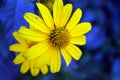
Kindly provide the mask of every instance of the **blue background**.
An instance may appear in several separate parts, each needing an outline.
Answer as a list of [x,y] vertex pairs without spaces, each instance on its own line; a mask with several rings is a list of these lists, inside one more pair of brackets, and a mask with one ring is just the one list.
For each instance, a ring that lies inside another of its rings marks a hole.
[[21,25],[25,25],[28,26],[27,22],[23,19],[23,16],[25,12],[29,12],[38,13],[35,3],[36,2],[40,0],[0,0],[0,80],[120,80],[120,5],[120,1],[118,0],[64,0],[64,3],[72,3],[73,5],[74,10],[77,8],[81,8],[83,11],[83,16],[80,22],[91,22],[92,24],[92,30],[88,33],[86,34],[87,38],[87,44],[84,46],[80,46],[81,49],[82,47],[83,54],[80,60],[78,61],[73,60],[69,67],[66,67],[65,63],[63,60],[62,68],[60,72],[55,74],[48,73],[48,74],[44,76],[40,73],[37,77],[32,77],[30,73],[28,71],[28,73],[24,75],[20,74],[19,69],[20,65],[13,65],[12,61],[16,55],[8,50],[8,46],[16,42],[11,33],[16,30],[18,30]]

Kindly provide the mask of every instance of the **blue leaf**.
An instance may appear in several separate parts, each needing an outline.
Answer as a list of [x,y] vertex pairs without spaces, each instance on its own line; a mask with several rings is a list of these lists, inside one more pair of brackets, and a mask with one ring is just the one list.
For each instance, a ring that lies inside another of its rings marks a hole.
[[24,25],[27,26],[28,26],[28,24],[23,18],[24,13],[27,12],[34,12],[35,4],[30,2],[28,2],[24,0],[1,0],[0,3],[1,1],[0,6],[0,28],[2,32],[1,32],[2,34],[0,38],[1,38],[0,41],[0,80],[17,80],[15,78],[17,77],[15,76],[20,76],[19,74],[19,70],[18,66],[14,65],[12,62],[12,61],[15,56],[15,54],[10,52],[8,48],[10,44],[14,43],[15,41],[15,40],[12,35],[12,32],[18,30],[20,26]]
[[2,22],[1,26],[2,26],[3,31],[3,35],[4,41],[5,41],[7,46],[9,46],[12,42],[13,44],[14,40],[12,36],[12,32],[18,30],[20,26],[24,25],[27,26],[28,26],[27,22],[23,19],[23,16],[25,12],[33,12],[34,10],[34,4],[32,3],[27,2],[23,0],[6,0],[8,1],[4,1],[4,5],[0,8],[2,9],[0,9],[2,13],[1,12],[0,19]]

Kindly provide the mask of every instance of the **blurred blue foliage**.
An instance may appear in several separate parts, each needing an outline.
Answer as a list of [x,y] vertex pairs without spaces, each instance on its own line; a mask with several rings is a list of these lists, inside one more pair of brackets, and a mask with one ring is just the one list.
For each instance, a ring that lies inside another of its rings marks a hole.
[[113,64],[112,68],[113,66],[112,71],[112,75],[111,73],[112,77],[112,80],[120,80],[120,59],[115,59],[113,63]]
[[72,60],[72,62],[69,67],[67,67],[63,59],[63,65],[62,69],[59,73],[55,74],[50,74],[50,73],[45,76],[41,74],[38,76],[34,78],[28,73],[29,74],[21,75],[19,72],[19,66],[14,65],[12,62],[13,58],[15,57],[14,53],[8,51],[8,46],[16,41],[15,40],[14,38],[13,38],[11,33],[16,30],[18,30],[20,26],[24,25],[28,26],[28,25],[23,18],[23,13],[28,12],[38,13],[37,10],[35,3],[36,2],[41,1],[39,0],[0,0],[0,80],[120,80],[120,5],[119,7],[120,1],[118,0],[91,0],[93,1],[87,0],[64,0],[64,3],[72,3],[73,5],[73,11],[77,8],[81,8],[83,12],[83,16],[80,22],[91,22],[93,26],[92,25],[92,30],[88,33],[86,34],[87,38],[87,44],[84,46],[80,46],[81,49],[82,47],[83,55],[79,61]]
[[[27,26],[28,25],[23,18],[23,14],[26,12],[34,12],[35,4],[29,2],[24,0],[1,0],[0,3],[0,80],[19,80],[17,79],[16,79],[18,75],[19,78],[20,78],[20,76],[22,75],[20,75],[18,66],[15,66],[12,62],[13,58],[14,60],[15,54],[10,52],[8,48],[9,45],[15,42],[15,40],[12,35],[12,32],[19,29],[20,26],[25,25]],[[22,79],[20,79],[19,79],[20,80]]]

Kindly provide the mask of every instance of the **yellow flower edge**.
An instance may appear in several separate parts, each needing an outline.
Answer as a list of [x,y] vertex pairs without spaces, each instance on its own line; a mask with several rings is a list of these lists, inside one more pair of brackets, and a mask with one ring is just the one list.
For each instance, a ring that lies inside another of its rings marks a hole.
[[[41,70],[42,74],[44,74],[44,75],[48,73],[48,67],[49,66],[45,65],[44,66],[39,68],[35,68],[34,65],[36,63],[36,59],[38,58],[32,60],[28,60],[24,57],[24,53],[28,50],[30,46],[35,44],[35,42],[30,41],[32,42],[28,41],[27,41],[20,36],[18,32],[14,31],[16,32],[13,32],[13,35],[18,42],[19,43],[12,44],[9,48],[9,50],[14,52],[18,52],[18,53],[14,60],[13,61],[14,64],[21,64],[20,72],[23,74],[27,73],[29,69],[32,75],[33,76],[37,76]],[[24,26],[21,26],[21,29],[28,29]]]

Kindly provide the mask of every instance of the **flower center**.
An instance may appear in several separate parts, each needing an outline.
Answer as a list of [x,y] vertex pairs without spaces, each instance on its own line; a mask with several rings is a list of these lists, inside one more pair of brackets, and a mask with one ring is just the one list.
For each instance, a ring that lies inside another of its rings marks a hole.
[[50,43],[55,47],[58,48],[62,48],[66,47],[69,43],[71,38],[70,33],[68,32],[69,31],[64,28],[58,28],[53,30],[52,30],[51,34],[49,36]]

